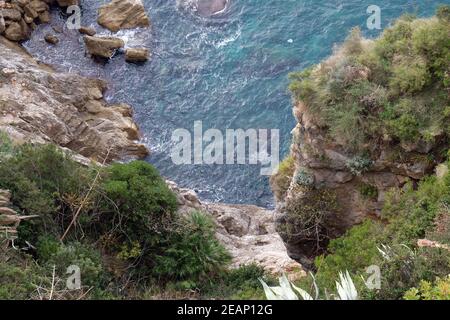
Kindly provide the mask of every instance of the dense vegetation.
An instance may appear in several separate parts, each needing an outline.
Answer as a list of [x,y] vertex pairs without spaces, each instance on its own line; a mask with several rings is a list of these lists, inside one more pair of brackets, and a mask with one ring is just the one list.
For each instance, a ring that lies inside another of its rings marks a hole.
[[[187,216],[178,216],[176,198],[156,170],[146,162],[136,161],[126,164],[114,164],[104,167],[85,167],[72,160],[69,156],[52,145],[38,146],[28,145],[14,146],[3,133],[0,138],[0,189],[11,190],[13,208],[23,216],[37,216],[32,219],[22,221],[18,228],[18,238],[14,242],[14,246],[4,250],[7,240],[0,238],[2,249],[0,256],[0,299],[48,299],[53,285],[53,299],[86,298],[114,299],[119,298],[165,298],[210,296],[216,298],[261,297],[262,292],[257,278],[266,277],[260,267],[248,266],[232,271],[228,270],[229,255],[215,237],[215,225],[209,217],[199,212],[193,212]],[[66,289],[67,268],[73,265],[80,267],[82,287],[78,290]]]
[[[406,293],[409,298],[413,292],[418,296],[420,290],[425,290],[436,280],[441,287],[445,280],[450,273],[450,176],[447,172],[443,177],[433,176],[422,181],[416,190],[410,184],[402,190],[392,190],[383,210],[382,221],[368,220],[364,223],[354,227],[342,237],[332,241],[328,247],[329,254],[318,257],[315,262],[316,272],[316,279],[319,287],[334,291],[336,275],[342,270],[347,270],[353,275],[358,288],[365,298],[388,299],[401,299]],[[381,273],[381,289],[368,290],[362,277],[366,279],[371,275],[365,271],[369,266],[379,266]],[[430,245],[419,245],[419,239],[426,239]],[[308,279],[302,285],[308,285]],[[414,287],[422,288],[410,291]]]
[[420,141],[431,142],[447,139],[450,132],[450,99],[448,93],[450,89],[450,43],[449,39],[450,27],[449,8],[444,6],[438,12],[437,17],[430,19],[416,19],[410,16],[404,16],[391,27],[385,30],[381,37],[373,41],[362,39],[360,29],[354,29],[344,45],[336,51],[332,57],[319,65],[301,72],[291,74],[291,81],[290,89],[297,100],[306,105],[317,124],[327,128],[330,138],[353,152],[367,152],[382,142],[409,143]]

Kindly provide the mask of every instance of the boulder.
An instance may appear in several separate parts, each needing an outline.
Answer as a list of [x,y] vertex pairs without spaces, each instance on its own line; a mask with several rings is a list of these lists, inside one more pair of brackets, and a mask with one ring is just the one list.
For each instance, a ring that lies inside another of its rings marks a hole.
[[94,28],[90,27],[86,27],[82,26],[81,28],[80,26],[79,32],[82,34],[90,36],[94,36],[96,34],[96,30]]
[[66,7],[74,5],[79,5],[79,0],[57,0],[57,4],[62,7]]
[[49,11],[44,11],[40,13],[39,14],[38,16],[40,23],[49,23],[51,19],[51,17]]
[[139,27],[147,27],[150,25],[150,21],[141,0],[114,0],[110,3],[102,6],[99,9],[98,23],[102,26],[114,32],[116,32],[122,29],[129,29]]
[[46,34],[44,38],[47,43],[55,45],[59,43],[59,41],[58,37],[55,37],[57,36],[50,34]]
[[17,22],[11,22],[4,32],[5,37],[10,40],[15,41],[22,41],[28,39],[29,33],[29,32],[24,26]]
[[0,9],[0,11],[5,20],[16,21],[18,21],[17,22],[21,20],[22,16],[21,12],[19,10],[11,8],[7,8],[9,9]]
[[144,48],[127,48],[125,52],[125,58],[127,62],[144,62],[148,60],[149,58],[149,50]]
[[228,2],[228,0],[197,0],[197,5],[196,5],[198,13],[203,16],[211,16],[218,13],[219,12],[223,11],[226,7]]
[[114,55],[117,50],[124,47],[124,42],[122,39],[113,37],[102,37],[88,36],[84,36],[84,41],[88,52],[93,56],[109,59]]

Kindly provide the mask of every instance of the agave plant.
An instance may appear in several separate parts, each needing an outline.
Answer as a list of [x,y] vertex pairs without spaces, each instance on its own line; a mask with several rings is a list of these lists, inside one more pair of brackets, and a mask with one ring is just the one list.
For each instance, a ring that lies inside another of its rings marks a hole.
[[[314,277],[312,274],[314,287],[316,292],[315,299],[306,291],[296,286],[287,279],[286,275],[283,275],[279,280],[280,287],[269,287],[264,281],[260,279],[264,289],[267,300],[299,300],[298,293],[303,300],[319,300],[319,290]],[[341,272],[339,275],[339,281],[336,281],[337,295],[333,295],[334,299],[339,300],[358,300],[358,292],[348,271],[346,271],[345,274]],[[327,294],[327,299],[331,299]]]
[[306,292],[306,291],[302,289],[297,287],[288,280],[284,273],[283,276],[279,278],[279,282],[280,286],[276,287],[270,287],[261,279],[259,279],[263,286],[266,296],[267,300],[300,300],[296,292],[301,296],[303,300],[314,300],[311,295]]

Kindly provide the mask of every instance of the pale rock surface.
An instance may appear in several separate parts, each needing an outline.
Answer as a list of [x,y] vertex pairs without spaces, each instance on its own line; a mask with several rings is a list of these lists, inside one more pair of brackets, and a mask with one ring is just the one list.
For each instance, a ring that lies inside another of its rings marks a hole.
[[122,29],[130,29],[140,27],[146,27],[150,26],[150,20],[146,12],[141,0],[113,0],[113,1],[100,7],[99,9],[98,24],[114,32],[116,32]]
[[132,118],[132,111],[130,106],[123,104],[109,106],[103,99],[103,93],[106,88],[106,83],[101,80],[82,77],[75,74],[59,73],[47,66],[38,63],[16,44],[0,37],[0,105],[0,130],[5,131],[15,142],[52,143],[71,150],[85,157],[101,162],[108,154],[107,161],[116,159],[139,158],[145,157],[148,153],[147,148],[136,141],[139,137],[139,130]]
[[95,56],[107,59],[111,58],[115,53],[119,49],[123,48],[125,44],[123,40],[119,38],[113,37],[106,37],[88,36],[87,34],[84,38],[84,42],[86,46],[87,51],[93,56]]
[[305,276],[302,266],[288,256],[285,246],[281,238],[276,231],[273,211],[250,205],[234,205],[202,203],[195,192],[191,190],[178,187],[174,182],[167,181],[168,186],[173,190],[177,197],[180,206],[179,213],[183,215],[187,215],[194,210],[202,211],[210,215],[214,220],[217,226],[217,237],[221,243],[225,246],[232,256],[232,268],[255,263],[261,266],[268,272],[275,275],[287,274],[291,280],[295,280]]
[[125,52],[125,58],[127,62],[144,62],[148,60],[149,58],[149,50],[145,48],[127,48]]

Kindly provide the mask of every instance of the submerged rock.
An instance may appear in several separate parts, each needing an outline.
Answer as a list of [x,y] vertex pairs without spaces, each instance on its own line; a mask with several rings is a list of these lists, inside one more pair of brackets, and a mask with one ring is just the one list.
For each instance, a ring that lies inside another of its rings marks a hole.
[[211,16],[218,13],[219,12],[223,11],[226,7],[228,2],[228,0],[197,0],[197,11],[200,15],[205,16]]
[[135,141],[139,138],[139,130],[132,118],[131,108],[125,104],[109,105],[103,100],[103,93],[106,88],[106,84],[103,80],[87,78],[73,74],[59,73],[47,66],[39,64],[18,45],[0,37],[0,115],[0,130],[5,132],[17,143],[29,142],[34,143],[53,143],[88,158],[102,162],[107,157],[107,161],[130,158],[144,158],[148,153],[147,147]]
[[110,3],[102,6],[99,10],[98,23],[102,26],[114,32],[116,32],[122,29],[129,29],[139,27],[147,27],[151,24],[141,0],[114,0]]
[[95,56],[108,59],[112,57],[117,50],[124,47],[124,42],[122,39],[113,37],[104,37],[84,36],[84,40],[86,47],[87,51],[93,56]]
[[80,33],[85,35],[94,36],[96,34],[96,30],[94,28],[90,27],[86,27],[82,26],[83,27],[80,27],[79,31]]
[[59,41],[58,37],[55,37],[57,36],[50,34],[46,34],[44,38],[46,42],[51,44],[55,45],[59,43]]
[[127,48],[125,52],[126,61],[129,62],[144,62],[148,60],[149,58],[149,50],[145,48]]

